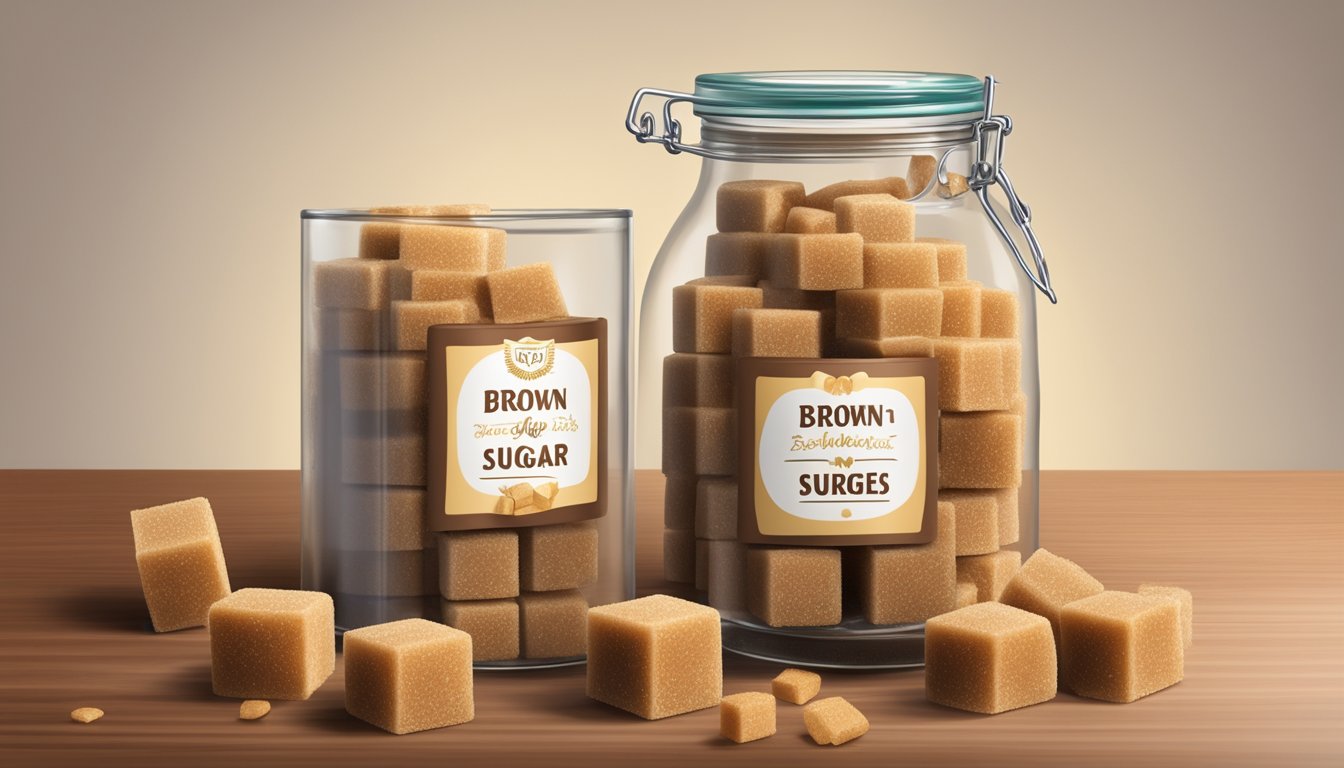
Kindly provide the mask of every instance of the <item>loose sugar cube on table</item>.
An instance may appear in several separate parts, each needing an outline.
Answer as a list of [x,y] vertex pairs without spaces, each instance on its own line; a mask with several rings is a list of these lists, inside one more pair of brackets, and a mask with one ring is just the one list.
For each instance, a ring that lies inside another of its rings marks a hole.
[[1067,604],[1060,610],[1060,648],[1062,681],[1070,691],[1084,697],[1119,703],[1131,702],[1180,682],[1184,675],[1183,640],[1179,605],[1174,601],[1154,596],[1112,591],[1106,591]]
[[654,595],[629,601],[591,608],[588,613],[587,696],[651,720],[716,706],[722,698],[722,645],[719,613],[712,608],[665,595]]
[[834,213],[827,210],[798,206],[789,210],[785,226],[785,232],[789,233],[810,234],[824,234],[836,232],[836,218]]
[[977,586],[977,600],[981,602],[998,600],[1009,581],[1021,566],[1021,553],[1013,550],[1002,550],[990,554],[956,557],[956,581],[971,581]]
[[449,600],[469,600],[508,598],[519,596],[519,554],[518,533],[513,530],[480,530],[442,533],[438,535],[439,586],[442,596]]
[[736,411],[730,408],[684,407],[663,408],[662,457],[662,470],[668,474],[722,475],[734,475],[737,468],[737,447],[733,437],[736,432]]
[[837,198],[873,194],[885,194],[900,198],[909,198],[910,191],[905,179],[900,176],[867,180],[849,180],[834,183],[813,191],[804,198],[802,205],[811,208],[832,211]]
[[961,280],[940,282],[939,288],[943,294],[943,306],[941,335],[945,336],[974,338],[981,336],[981,286],[978,282]]
[[407,301],[392,302],[392,321],[394,345],[398,351],[426,351],[428,330],[430,326],[444,324],[466,324],[479,322],[481,318],[475,302],[463,300],[435,301]]
[[748,607],[751,613],[771,627],[829,626],[840,622],[842,609],[841,571],[841,555],[839,549],[766,547],[752,547],[748,552]]
[[914,206],[888,194],[843,196],[833,201],[838,233],[859,233],[865,243],[911,242],[914,238],[915,228],[915,210]]
[[765,276],[772,287],[800,290],[823,291],[863,287],[863,237],[849,232],[849,234],[780,234],[771,239],[765,263]]
[[803,711],[805,727],[815,743],[819,745],[840,745],[858,738],[869,731],[869,721],[859,710],[842,697],[831,697],[806,704]]
[[695,512],[695,531],[698,538],[709,540],[729,540],[736,539],[738,530],[738,488],[737,479],[730,477],[701,477],[698,483]]
[[956,544],[956,556],[989,554],[999,549],[999,521],[997,499],[994,491],[975,491],[941,490],[938,495],[939,501],[951,504],[955,510]]
[[988,338],[1007,338],[1014,339],[1019,337],[1018,325],[1019,311],[1017,296],[1015,292],[1009,290],[984,288],[981,292],[981,331],[980,336]]
[[696,542],[694,530],[665,529],[663,533],[663,563],[664,577],[668,582],[691,584],[695,581],[696,554]]
[[663,400],[665,406],[700,406],[730,408],[734,406],[732,381],[733,360],[730,356],[720,354],[674,353],[664,358],[663,371]]
[[758,281],[764,274],[764,261],[770,242],[770,234],[760,232],[723,232],[707,236],[706,244],[705,273],[708,276],[749,276]]
[[546,261],[497,270],[489,273],[487,282],[494,322],[503,324],[536,322],[568,317],[568,309],[551,264]]
[[1010,412],[995,411],[972,413],[944,413],[941,418],[941,440],[939,456],[940,487],[971,489],[996,488],[1016,488],[1022,483],[1022,417]]
[[1009,581],[998,599],[1002,603],[1020,608],[1044,617],[1050,622],[1057,641],[1060,635],[1060,613],[1064,606],[1074,601],[1101,593],[1105,586],[1077,564],[1041,548],[1031,555]]
[[802,203],[805,191],[801,183],[790,181],[760,180],[743,180],[723,183],[717,191],[717,227],[720,232],[782,232],[790,209]]
[[938,272],[937,249],[930,243],[895,243],[865,243],[863,251],[864,273],[863,288],[938,288]]
[[209,502],[200,497],[130,512],[137,566],[145,599],[155,632],[163,632],[205,625],[210,607],[216,601],[230,594],[230,583],[216,524]]
[[942,293],[936,289],[859,289],[838,291],[836,313],[836,334],[843,338],[879,339],[908,336],[935,337],[939,335],[942,321]]
[[441,270],[457,272],[486,273],[495,264],[504,262],[507,233],[499,228],[427,225],[404,225],[400,235],[400,255],[403,265],[410,270]]
[[321,308],[356,310],[377,310],[386,308],[393,297],[393,285],[406,278],[401,262],[375,259],[346,258],[313,264],[314,305]]
[[215,695],[247,699],[305,700],[333,673],[335,660],[334,610],[332,598],[324,592],[247,588],[238,591],[214,603],[209,609],[209,624],[212,686]]
[[1183,647],[1187,649],[1193,645],[1193,601],[1191,592],[1179,587],[1148,584],[1141,584],[1137,590],[1139,594],[1162,598],[1174,601],[1179,605],[1183,640]]
[[346,710],[355,717],[395,734],[404,734],[465,723],[474,718],[472,663],[472,638],[466,632],[418,617],[347,631],[343,638]]
[[585,586],[596,581],[598,573],[598,530],[590,521],[519,528],[520,587],[526,591],[545,591],[571,589]]
[[737,743],[744,743],[768,737],[776,733],[776,701],[773,695],[762,692],[745,692],[724,696],[720,703],[720,732],[723,737]]
[[857,591],[865,620],[872,624],[883,625],[919,622],[954,609],[956,597],[955,586],[957,572],[956,547],[959,521],[952,504],[940,501],[937,506],[937,532],[934,541],[925,544],[860,547],[851,551],[856,562],[852,592]]
[[572,588],[568,590],[541,592],[524,592],[519,598],[521,645],[523,657],[531,659],[564,658],[584,655],[586,651],[587,613],[589,607],[581,592]]
[[927,699],[940,705],[983,714],[995,714],[1051,700],[1057,693],[1057,659],[1054,639],[1048,620],[1026,611],[994,602],[982,602],[929,619],[925,626],[925,685]]
[[487,319],[493,315],[486,276],[482,274],[436,270],[417,270],[411,274],[410,298],[415,301],[441,301],[458,300],[469,301],[475,305],[480,316]]
[[511,660],[520,656],[520,623],[518,602],[514,599],[496,599],[492,600],[458,601],[442,601],[442,617],[443,623],[467,633],[472,637],[472,660],[477,662]]
[[916,237],[913,242],[931,244],[936,248],[937,253],[940,282],[950,282],[967,279],[967,248],[964,243],[940,237]]
[[727,353],[731,351],[732,335],[732,318],[734,310],[745,308],[762,308],[762,290],[756,286],[679,285],[673,289],[673,348],[676,353]]
[[824,335],[821,312],[809,310],[768,309],[740,309],[733,312],[733,325],[732,354],[738,357],[767,357],[812,358],[821,357]]
[[800,669],[788,668],[783,671],[772,680],[772,694],[779,699],[797,705],[805,704],[817,695],[821,686],[821,677],[816,673]]

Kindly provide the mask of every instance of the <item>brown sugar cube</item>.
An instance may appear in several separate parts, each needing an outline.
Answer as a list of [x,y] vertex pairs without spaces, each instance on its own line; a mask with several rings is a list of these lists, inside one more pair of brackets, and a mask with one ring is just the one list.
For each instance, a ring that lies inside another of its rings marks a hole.
[[849,232],[849,234],[783,234],[771,238],[765,264],[765,276],[772,287],[814,291],[826,291],[863,287],[863,237]]
[[1021,553],[1013,550],[1001,550],[992,554],[956,557],[956,581],[969,581],[977,585],[977,602],[997,601],[1008,583],[1022,564]]
[[392,323],[394,348],[404,351],[424,351],[427,347],[427,333],[430,326],[442,324],[464,324],[480,322],[480,316],[475,303],[463,300],[444,301],[392,301]]
[[676,353],[727,353],[731,351],[733,310],[744,308],[760,308],[762,304],[762,292],[758,287],[711,285],[679,285],[673,289],[673,348]]
[[715,354],[674,353],[664,358],[663,373],[663,397],[665,406],[700,406],[730,408],[734,406],[732,382],[733,359],[729,355]]
[[734,440],[736,425],[736,412],[731,408],[674,407],[663,410],[662,457],[662,469],[666,474],[735,475],[737,464],[737,452]]
[[863,252],[864,268],[863,288],[938,288],[938,273],[937,250],[932,244],[898,242],[894,243],[865,243]]
[[978,597],[978,590],[974,583],[966,581],[957,581],[957,593],[956,608],[962,608],[979,602]]
[[[340,568],[336,573],[336,590],[342,593],[357,596],[398,597],[420,596],[433,590],[432,586],[427,589],[425,584],[426,568],[423,549],[416,548],[411,550],[386,551],[344,550],[338,553]],[[360,541],[359,546],[369,546]]]
[[940,501],[937,506],[937,532],[934,541],[925,544],[863,547],[854,550],[856,559],[855,580],[864,619],[871,624],[886,625],[919,622],[954,609],[956,598],[957,561],[955,554],[958,521],[952,504]]
[[742,180],[723,183],[717,191],[717,227],[720,232],[782,232],[790,209],[801,204],[804,196],[804,189],[801,183],[789,181],[761,180]]
[[675,530],[694,530],[696,522],[697,500],[699,479],[696,475],[684,474],[666,476],[664,495],[664,528]]
[[925,626],[925,687],[928,700],[940,705],[983,714],[995,714],[1051,700],[1057,693],[1057,662],[1055,642],[1047,619],[1028,612],[994,602],[982,602],[930,619]]
[[1184,655],[1179,605],[1174,601],[1156,596],[1112,591],[1105,591],[1064,605],[1060,612],[1060,670],[1063,682],[1071,692],[1084,697],[1119,703],[1131,702],[1180,682],[1184,676]]
[[834,212],[818,209],[799,206],[789,210],[785,225],[785,232],[803,234],[836,234],[836,218]]
[[858,738],[869,731],[869,722],[863,714],[843,697],[831,697],[806,704],[803,711],[805,725],[810,736],[816,744],[837,746]]
[[325,350],[382,350],[388,347],[387,324],[384,312],[373,310],[317,309],[315,334],[318,346]]
[[1180,619],[1182,631],[1183,648],[1189,649],[1193,643],[1193,603],[1192,594],[1187,590],[1179,587],[1148,584],[1141,584],[1138,589],[1138,594],[1162,598],[1175,601],[1179,607]]
[[400,254],[403,265],[412,270],[440,270],[456,272],[483,273],[489,271],[493,261],[502,261],[506,250],[506,231],[494,228],[429,225],[404,225],[400,235]]
[[697,538],[709,540],[731,540],[737,538],[738,487],[736,478],[728,477],[704,477],[699,479],[696,498],[695,515],[695,530]]
[[733,329],[732,352],[735,357],[767,357],[816,358],[821,356],[823,333],[821,312],[809,310],[766,309],[738,309],[733,314]]
[[640,599],[591,608],[588,613],[587,696],[651,720],[717,706],[722,697],[722,649],[719,613],[712,608],[666,595],[651,595]]
[[708,572],[709,558],[708,541],[703,539],[697,539],[695,545],[695,575],[694,588],[700,592],[708,592]]
[[980,336],[988,338],[1018,338],[1019,307],[1016,293],[1009,290],[984,288],[980,293],[981,305],[980,311],[981,319]]
[[999,602],[1026,610],[1044,617],[1050,622],[1057,642],[1060,636],[1060,612],[1067,603],[1104,592],[1104,586],[1077,564],[1041,548],[1031,555],[1009,581],[998,598]]
[[749,548],[747,562],[748,610],[771,627],[829,626],[840,622],[842,610],[841,571],[841,558],[839,549],[763,547]]
[[200,497],[130,512],[137,567],[145,599],[155,631],[162,632],[205,625],[211,604],[230,594],[230,583],[215,520],[208,500]]
[[967,279],[967,248],[964,243],[940,237],[916,237],[914,242],[932,244],[937,249],[939,269],[939,282],[951,282]]
[[596,581],[598,573],[598,530],[591,522],[572,523],[529,527],[519,530],[520,588],[527,591],[549,591],[583,587]]
[[816,673],[800,669],[788,668],[783,671],[772,680],[772,694],[779,699],[797,705],[805,704],[817,695],[821,686],[821,677]]
[[465,632],[419,617],[347,631],[343,639],[343,660],[345,679],[345,706],[348,714],[395,734],[404,734],[460,724],[474,719],[472,663],[472,637]]
[[1019,492],[1018,488],[1007,488],[995,491],[996,499],[999,515],[999,541],[1001,547],[1017,543],[1020,539]]
[[667,581],[676,583],[693,584],[695,580],[696,558],[696,541],[693,529],[665,529],[663,533],[663,561],[664,577]]
[[865,243],[913,242],[915,228],[915,210],[914,206],[888,194],[843,196],[833,201],[838,233],[859,233]]
[[904,199],[911,195],[905,179],[901,177],[889,177],[880,179],[840,181],[823,187],[807,195],[804,199],[802,205],[810,208],[833,211],[834,201],[842,197],[871,194],[887,194]]
[[540,262],[521,266],[496,270],[487,275],[487,281],[494,322],[503,324],[536,322],[568,317],[568,310],[550,262]]
[[386,308],[392,298],[394,284],[403,279],[402,262],[373,259],[347,258],[312,264],[314,300],[316,307],[355,310],[376,310]]
[[938,495],[939,501],[953,504],[956,520],[956,556],[989,554],[999,549],[999,520],[997,499],[993,491],[941,490]]
[[981,285],[973,281],[943,281],[939,287],[943,293],[942,336],[979,338],[981,330]]
[[723,697],[720,703],[720,732],[722,736],[736,743],[744,743],[765,738],[776,734],[776,705],[774,696],[761,692],[744,692]]
[[851,357],[867,358],[934,357],[934,340],[927,337],[915,336],[904,336],[875,339],[844,339],[841,343],[842,354]]
[[461,300],[473,302],[480,317],[489,319],[492,315],[492,309],[486,276],[481,274],[435,270],[417,270],[411,274],[410,298],[415,301],[438,301]]
[[910,158],[905,179],[912,195],[919,195],[927,191],[934,180],[937,171],[938,159],[929,155],[917,155]]
[[425,486],[425,439],[422,432],[368,436],[346,435],[343,440],[341,460],[342,464],[341,475],[343,482],[352,484],[373,485]]
[[717,275],[697,278],[687,281],[684,285],[699,286],[754,287],[758,281],[751,275]]
[[473,600],[515,597],[519,595],[519,537],[515,530],[481,530],[443,533],[438,535],[439,587],[442,597],[449,600]]
[[349,409],[370,410],[422,410],[426,403],[425,357],[418,354],[360,355],[348,354],[340,357],[340,398],[342,407]]
[[1014,488],[1021,485],[1022,471],[1022,418],[1010,412],[996,411],[976,413],[944,413],[941,419],[941,440],[939,456],[940,487],[972,489],[983,488]]
[[441,601],[443,623],[465,632],[471,636],[472,660],[476,662],[512,660],[520,656],[520,623],[518,602],[513,599],[497,599],[473,601]]
[[750,276],[758,280],[764,273],[764,260],[770,240],[769,234],[758,232],[726,232],[709,235],[706,242],[705,275],[710,276]]
[[360,227],[358,252],[359,258],[368,259],[395,260],[399,258],[401,224],[382,222],[365,223]]
[[334,612],[332,597],[322,592],[293,590],[245,588],[221,599],[210,606],[208,622],[210,641],[212,687],[215,695],[245,699],[306,700],[333,673],[335,660]]
[[945,171],[946,183],[938,183],[936,191],[940,198],[949,199],[962,195],[969,191],[969,181],[967,177],[961,174],[951,171]]
[[942,308],[943,294],[938,289],[860,289],[840,291],[837,295],[836,334],[845,338],[879,339],[908,336],[934,337],[939,335],[942,322]]
[[823,311],[833,311],[835,307],[835,293],[831,291],[810,291],[788,288],[778,288],[773,286],[767,281],[761,281],[759,285],[763,294],[763,307],[771,309],[797,309]]
[[519,598],[521,647],[523,658],[534,659],[566,658],[585,655],[586,651],[587,613],[589,607],[581,592],[574,590],[540,592],[524,592]]
[[746,573],[747,547],[734,540],[708,540],[705,545],[707,563],[706,570],[708,603],[716,609],[735,612],[745,610],[746,604]]
[[989,339],[941,337],[933,341],[934,353],[939,365],[939,407],[944,411],[960,412],[1006,410],[1011,406],[1011,398],[1018,385],[1015,378],[1010,386],[1005,381],[1005,373],[1011,373],[1012,367],[1004,356],[1006,350],[1002,340]]

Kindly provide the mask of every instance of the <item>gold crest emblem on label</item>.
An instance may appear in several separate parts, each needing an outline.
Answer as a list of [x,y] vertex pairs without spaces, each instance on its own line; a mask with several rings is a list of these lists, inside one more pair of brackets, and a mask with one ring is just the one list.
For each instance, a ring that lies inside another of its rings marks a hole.
[[504,339],[506,367],[510,374],[522,380],[531,381],[547,375],[552,369],[555,361],[555,343],[554,339],[541,341],[528,337],[518,340]]

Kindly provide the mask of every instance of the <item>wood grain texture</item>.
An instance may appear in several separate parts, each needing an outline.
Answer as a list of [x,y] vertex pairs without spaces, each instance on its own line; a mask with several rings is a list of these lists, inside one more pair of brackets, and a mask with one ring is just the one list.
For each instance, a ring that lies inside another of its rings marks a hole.
[[[138,587],[127,510],[195,495],[207,495],[214,505],[234,586],[295,587],[298,579],[298,476],[292,472],[0,472],[0,762],[6,765],[253,764],[620,765],[754,764],[759,765],[1083,765],[1344,765],[1344,473],[1044,473],[1043,543],[1082,564],[1111,588],[1132,589],[1141,581],[1169,582],[1191,587],[1196,600],[1196,633],[1183,684],[1131,705],[1108,705],[1061,694],[1054,702],[989,718],[946,710],[923,701],[921,672],[823,673],[823,695],[845,695],[873,722],[870,734],[842,748],[815,748],[805,735],[799,706],[780,705],[777,736],[740,747],[718,739],[716,709],[649,723],[585,699],[582,669],[476,674],[477,719],[463,726],[401,737],[390,736],[344,714],[340,670],[307,702],[277,702],[271,714],[257,722],[238,721],[238,702],[210,694],[207,633],[200,629],[153,635]],[[657,475],[640,477],[639,579],[642,593],[661,588]],[[778,667],[728,655],[724,691],[765,690]],[[80,706],[100,706],[108,715],[90,726],[68,722],[68,711]]]

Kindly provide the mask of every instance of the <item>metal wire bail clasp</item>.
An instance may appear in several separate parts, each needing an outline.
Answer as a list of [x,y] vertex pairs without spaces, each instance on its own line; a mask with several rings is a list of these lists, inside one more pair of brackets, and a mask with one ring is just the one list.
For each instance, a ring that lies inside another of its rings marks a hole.
[[[674,104],[681,102],[694,102],[696,97],[687,93],[650,88],[640,88],[634,95],[626,116],[626,128],[641,143],[660,143],[671,154],[678,154],[688,149],[695,150],[681,143],[681,124],[671,115],[671,109]],[[662,120],[663,132],[660,136],[657,132],[657,126],[654,114],[650,111],[639,113],[640,104],[646,95],[660,96],[666,99],[662,108]]]
[[[1038,241],[1030,224],[1031,214],[1029,206],[1018,196],[1010,179],[1002,164],[1006,137],[1012,133],[1012,120],[1007,115],[993,115],[993,101],[996,84],[995,78],[991,75],[985,77],[984,93],[985,115],[972,129],[978,152],[976,162],[972,165],[968,185],[978,198],[987,216],[1011,251],[1020,266],[1034,285],[1053,303],[1057,303],[1057,296],[1051,285],[1048,267]],[[1025,236],[1036,267],[1034,271],[1027,263],[1020,249],[991,204],[989,197],[989,187],[996,184],[1001,187],[1007,200],[1010,214]]]

